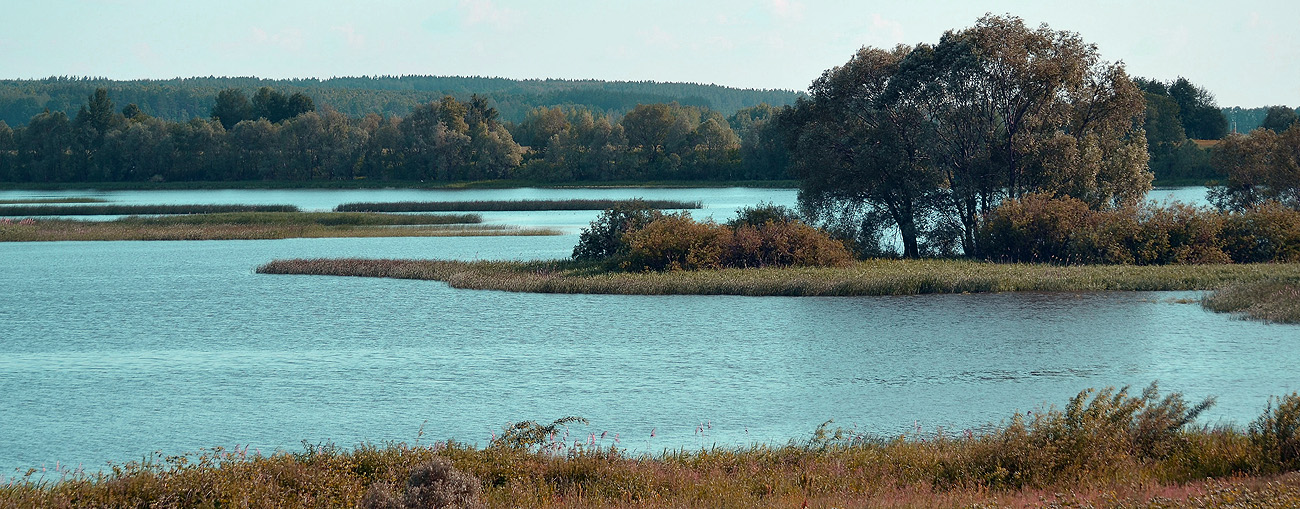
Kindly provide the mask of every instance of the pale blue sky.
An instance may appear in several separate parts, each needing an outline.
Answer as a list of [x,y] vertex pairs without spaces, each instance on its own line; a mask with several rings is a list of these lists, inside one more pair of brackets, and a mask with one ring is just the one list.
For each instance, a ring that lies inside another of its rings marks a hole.
[[6,0],[0,25],[0,78],[39,78],[53,75],[102,76],[119,79],[206,76],[315,77],[411,74],[499,76],[513,78],[580,78],[701,82],[739,87],[803,89],[825,69],[843,63],[862,45],[889,47],[899,43],[937,42],[944,30],[970,26],[983,12],[1008,13],[1061,30],[1075,31],[1099,46],[1104,59],[1125,61],[1130,74],[1167,80],[1182,75],[1213,92],[1221,106],[1300,105],[1300,3],[1295,0],[1187,1],[876,1],[765,0],[761,1],[598,1],[530,2],[511,0],[380,1],[363,3],[336,0],[286,1]]

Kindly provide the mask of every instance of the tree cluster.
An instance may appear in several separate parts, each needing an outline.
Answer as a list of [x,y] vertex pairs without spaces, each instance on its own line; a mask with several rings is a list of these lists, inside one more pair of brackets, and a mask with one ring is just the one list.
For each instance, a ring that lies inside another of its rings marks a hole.
[[[1181,78],[1169,84],[1139,78],[1134,81],[1143,91],[1146,102],[1144,128],[1148,143],[1149,166],[1156,179],[1187,179],[1208,180],[1220,177],[1209,163],[1209,152],[1196,144],[1193,139],[1219,139],[1226,135],[1227,119],[1214,104],[1212,96],[1204,90]],[[1198,138],[1198,136],[1212,136],[1212,138]]]
[[1026,27],[1020,18],[987,15],[969,29],[947,32],[937,45],[900,46],[892,50],[862,48],[847,64],[826,71],[811,87],[811,100],[801,101],[780,119],[800,182],[799,204],[807,216],[870,249],[885,229],[896,228],[902,239],[904,257],[918,257],[924,254],[982,256],[979,230],[987,214],[1004,200],[1039,192],[1078,198],[1097,209],[1138,203],[1150,187],[1146,140],[1141,127],[1145,98],[1120,64],[1100,62],[1096,49],[1073,33]]
[[294,79],[274,80],[249,77],[209,77],[123,81],[98,78],[50,78],[38,80],[0,80],[0,120],[16,128],[44,110],[61,111],[71,116],[88,95],[103,87],[120,103],[134,103],[146,114],[172,122],[185,122],[195,117],[208,117],[213,97],[224,90],[236,89],[250,95],[265,87],[291,95],[298,93],[311,97],[318,108],[335,110],[351,117],[363,117],[372,113],[384,116],[403,116],[415,107],[449,95],[466,102],[476,94],[490,99],[504,121],[519,122],[536,107],[583,107],[598,115],[622,116],[639,104],[678,102],[685,105],[707,108],[729,115],[741,109],[762,103],[786,106],[801,94],[786,90],[752,90],[690,83],[618,82],[595,80],[521,80],[483,77],[425,76],[367,76],[320,79]]
[[1286,129],[1280,132],[1261,127],[1246,135],[1235,134],[1228,137],[1216,148],[1212,158],[1212,165],[1226,178],[1210,190],[1211,202],[1222,209],[1239,211],[1249,209],[1270,201],[1275,201],[1288,208],[1300,210],[1300,123],[1292,121]]
[[[502,122],[488,99],[477,95],[464,102],[450,96],[415,107],[403,117],[366,116],[354,119],[332,110],[314,111],[312,98],[263,88],[250,100],[237,89],[222,90],[211,109],[211,119],[172,123],[148,115],[131,103],[118,112],[105,89],[95,90],[74,120],[58,112],[37,114],[26,126],[12,129],[0,121],[0,180],[24,182],[166,181],[324,180],[369,179],[451,181],[514,178],[556,182],[582,180],[697,179],[713,180],[785,178],[784,151],[770,121],[776,109],[766,105],[745,109],[728,119],[709,109],[671,103],[639,105],[622,118],[596,114],[582,107],[537,108],[518,124]],[[750,145],[746,146],[731,125],[738,121]],[[755,154],[756,165],[745,165],[741,154]]]

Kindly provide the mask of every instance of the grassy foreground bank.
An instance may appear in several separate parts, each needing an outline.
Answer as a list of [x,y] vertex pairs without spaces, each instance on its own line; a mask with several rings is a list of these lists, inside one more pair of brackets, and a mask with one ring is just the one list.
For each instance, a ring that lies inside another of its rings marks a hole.
[[481,221],[479,216],[471,214],[439,215],[407,215],[343,212],[245,212],[152,217],[127,217],[112,221],[34,220],[0,222],[0,242],[43,241],[184,240],[238,240],[343,237],[420,237],[443,236],[531,235],[550,235],[558,233],[545,229],[524,229],[473,224]]
[[636,273],[607,271],[599,264],[568,261],[525,262],[473,262],[426,260],[299,259],[273,261],[256,269],[260,273],[352,276],[434,280],[444,281],[456,288],[550,293],[637,294],[704,294],[810,296],[863,296],[1024,291],[1128,291],[1210,290],[1232,283],[1255,282],[1271,280],[1300,282],[1300,264],[1247,264],[1147,266],[1101,265],[1065,266],[1030,264],[1002,264],[957,260],[868,260],[842,268],[762,268]]
[[508,427],[484,449],[455,443],[363,445],[350,450],[327,445],[309,446],[299,453],[249,454],[247,450],[215,450],[196,456],[161,458],[119,466],[103,474],[28,475],[0,481],[0,507],[355,507],[368,508],[461,507],[745,507],[1012,507],[1053,505],[1059,507],[1296,507],[1300,502],[1300,439],[1295,428],[1300,415],[1300,395],[1277,398],[1247,429],[1202,427],[1190,424],[1213,400],[1192,404],[1176,393],[1161,396],[1153,385],[1139,395],[1112,389],[1082,391],[1065,406],[1016,415],[1001,425],[979,432],[925,432],[893,437],[862,435],[822,425],[809,439],[785,445],[669,451],[654,455],[630,455],[596,434],[570,442],[564,429],[527,422]]

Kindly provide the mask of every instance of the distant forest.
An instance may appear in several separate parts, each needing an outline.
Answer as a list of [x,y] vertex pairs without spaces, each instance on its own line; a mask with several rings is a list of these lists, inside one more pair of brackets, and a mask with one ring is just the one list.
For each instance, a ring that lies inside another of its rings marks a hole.
[[791,104],[803,94],[786,90],[756,90],[687,83],[629,82],[591,80],[518,80],[502,78],[423,76],[381,76],[279,80],[244,77],[210,77],[122,81],[99,78],[54,77],[40,80],[0,80],[0,120],[12,127],[24,126],[34,116],[47,110],[73,115],[97,89],[104,88],[118,104],[135,104],[143,114],[171,122],[186,122],[194,118],[208,118],[218,92],[233,88],[250,94],[266,86],[286,94],[301,93],[311,97],[318,108],[331,109],[353,118],[375,113],[384,116],[406,116],[416,107],[450,96],[466,102],[474,93],[489,100],[504,122],[520,122],[536,107],[580,107],[599,115],[621,116],[640,104],[673,103],[712,110],[728,116],[744,108],[766,103],[777,107]]
[[[677,180],[789,180],[795,176],[790,167],[790,148],[799,142],[797,109],[810,98],[792,91],[748,90],[693,84],[439,77],[383,77],[318,80],[264,80],[252,78],[198,78],[163,81],[120,81],[74,78],[0,82],[0,131],[0,182],[261,181],[358,180],[447,182],[492,179],[519,179],[543,182]],[[1281,133],[1297,118],[1290,107],[1221,109],[1209,92],[1181,78],[1171,82],[1133,78],[1145,101],[1143,127],[1149,167],[1157,181],[1187,183],[1221,179],[1204,142],[1262,126]]]

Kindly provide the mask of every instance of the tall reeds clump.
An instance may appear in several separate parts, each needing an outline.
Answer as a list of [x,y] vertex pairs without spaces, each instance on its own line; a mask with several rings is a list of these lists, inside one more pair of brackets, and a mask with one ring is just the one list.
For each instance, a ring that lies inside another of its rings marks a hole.
[[1278,323],[1300,323],[1300,283],[1295,281],[1266,280],[1260,281],[1235,283],[1219,288],[1201,300],[1202,307],[1216,312],[1239,313],[1249,318]]

